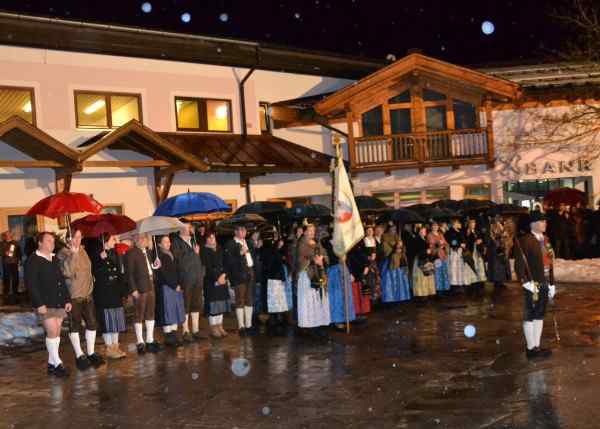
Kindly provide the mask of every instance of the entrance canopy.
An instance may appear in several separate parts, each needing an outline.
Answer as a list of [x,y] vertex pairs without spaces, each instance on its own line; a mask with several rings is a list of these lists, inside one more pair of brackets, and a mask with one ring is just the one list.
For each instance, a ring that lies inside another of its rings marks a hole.
[[79,153],[57,140],[51,136],[18,116],[14,116],[0,124],[0,141],[8,145],[31,158],[31,161],[13,160],[0,160],[0,167],[31,168],[73,168],[77,166]]

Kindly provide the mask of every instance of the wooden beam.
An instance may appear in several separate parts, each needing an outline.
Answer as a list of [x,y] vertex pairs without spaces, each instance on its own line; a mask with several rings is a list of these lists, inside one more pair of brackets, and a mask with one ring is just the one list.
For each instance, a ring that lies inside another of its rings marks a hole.
[[164,167],[172,167],[172,164],[170,162],[161,160],[119,160],[89,161],[89,160],[82,163],[84,167],[103,167],[107,168],[111,167],[122,168],[141,168]]
[[55,171],[55,193],[66,192],[70,192],[72,180],[73,171],[60,168],[56,168]]
[[486,118],[487,145],[488,169],[494,165],[495,157],[494,133],[493,126],[493,113],[492,106],[491,97],[487,97],[484,103]]
[[42,160],[38,161],[12,160],[14,161],[4,160],[0,160],[0,168],[10,168],[8,167],[16,168],[60,168],[64,167],[64,164],[54,161],[44,161]]
[[347,140],[348,144],[348,150],[350,165],[350,170],[356,165],[356,152],[354,130],[354,121],[353,112],[349,109],[346,114],[346,118],[348,130],[347,129],[348,136]]
[[172,174],[162,175],[160,168],[156,167],[154,169],[154,186],[156,206],[158,207],[163,201],[167,199],[171,188],[174,177],[174,173]]

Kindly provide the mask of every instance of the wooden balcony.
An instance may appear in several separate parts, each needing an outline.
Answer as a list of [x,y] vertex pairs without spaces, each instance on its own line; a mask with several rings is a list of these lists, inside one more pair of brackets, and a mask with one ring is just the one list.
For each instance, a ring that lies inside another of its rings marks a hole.
[[362,137],[355,138],[354,145],[355,152],[353,170],[360,171],[390,171],[396,169],[418,168],[421,172],[428,167],[451,166],[457,168],[462,165],[487,164],[491,166],[493,162],[493,149],[489,143],[491,139],[486,128],[453,130],[434,132]]

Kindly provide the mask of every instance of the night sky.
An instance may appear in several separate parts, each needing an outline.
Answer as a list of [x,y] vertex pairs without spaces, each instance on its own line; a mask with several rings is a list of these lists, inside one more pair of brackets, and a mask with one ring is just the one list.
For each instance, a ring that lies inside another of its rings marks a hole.
[[[390,53],[400,59],[409,48],[420,48],[426,54],[460,64],[478,64],[527,63],[549,60],[569,34],[551,17],[556,1],[536,0],[430,0],[426,1],[408,0],[383,1],[373,0],[298,0],[294,1],[252,0],[162,0],[138,1],[134,0],[68,1],[25,1],[3,0],[0,4],[0,10],[97,22],[121,24],[155,29],[243,39],[321,51],[329,51],[384,60]],[[491,21],[496,30],[487,36],[482,31],[483,21]],[[151,12],[145,13],[142,9],[144,3],[151,4]],[[182,18],[185,13],[190,19],[186,24]]]

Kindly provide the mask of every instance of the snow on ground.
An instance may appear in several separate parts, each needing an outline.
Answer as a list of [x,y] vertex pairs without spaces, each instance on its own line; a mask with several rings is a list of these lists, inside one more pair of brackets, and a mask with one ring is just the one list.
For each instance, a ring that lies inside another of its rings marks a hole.
[[30,338],[41,336],[44,332],[42,326],[39,325],[36,315],[32,312],[20,312],[16,313],[0,314],[0,345],[8,345],[13,344],[18,345],[23,344]]
[[570,260],[556,259],[554,262],[554,274],[556,282],[575,282],[600,283],[600,258],[596,258],[594,259]]

